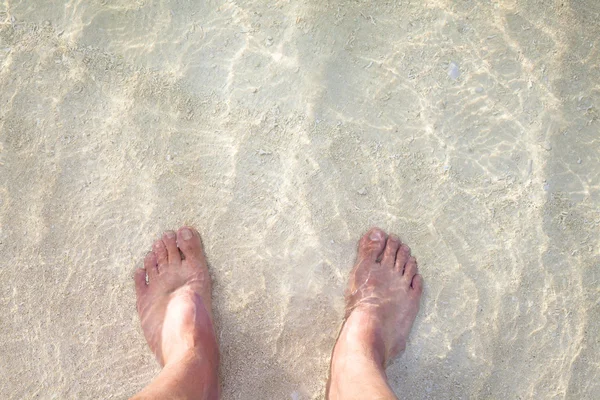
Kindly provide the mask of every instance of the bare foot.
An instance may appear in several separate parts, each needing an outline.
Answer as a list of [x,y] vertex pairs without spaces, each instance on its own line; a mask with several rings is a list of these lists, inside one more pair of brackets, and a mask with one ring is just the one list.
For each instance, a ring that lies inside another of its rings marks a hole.
[[[346,320],[341,331],[332,356],[330,381],[328,391],[329,398],[353,398],[343,394],[344,388],[356,388],[356,379],[383,379],[381,389],[384,396],[393,396],[385,380],[384,370],[386,365],[404,349],[412,326],[419,309],[419,303],[423,287],[422,277],[418,273],[416,259],[410,255],[410,249],[395,236],[387,236],[381,229],[373,228],[363,236],[359,243],[357,262],[351,273],[347,293],[347,305]],[[364,399],[366,392],[353,392]],[[366,386],[377,386],[375,381]]]
[[184,360],[199,359],[218,370],[218,349],[213,327],[211,311],[211,282],[199,234],[193,228],[183,227],[176,233],[172,231],[165,232],[162,238],[154,242],[152,251],[147,254],[144,261],[144,268],[136,270],[135,279],[137,298],[137,308],[146,340],[162,366],[167,366]]

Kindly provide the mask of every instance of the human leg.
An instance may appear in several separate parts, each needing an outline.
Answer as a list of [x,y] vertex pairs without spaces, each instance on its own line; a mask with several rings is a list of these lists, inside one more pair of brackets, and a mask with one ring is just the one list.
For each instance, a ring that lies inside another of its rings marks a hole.
[[182,227],[177,233],[169,231],[153,244],[153,250],[145,257],[144,268],[137,269],[135,277],[137,308],[145,338],[163,368],[160,374],[133,399],[218,399],[220,390],[218,375],[219,353],[212,320],[211,305],[211,282],[200,237],[197,231],[189,227]]
[[423,288],[423,279],[418,273],[416,259],[410,255],[410,249],[393,235],[387,236],[381,229],[373,228],[360,240],[356,264],[350,275],[347,296],[347,306],[346,319],[334,348],[331,364],[330,378],[327,390],[327,398],[331,400],[369,399],[397,399],[388,384],[385,369],[386,365],[404,349],[413,323],[419,308],[419,303]]

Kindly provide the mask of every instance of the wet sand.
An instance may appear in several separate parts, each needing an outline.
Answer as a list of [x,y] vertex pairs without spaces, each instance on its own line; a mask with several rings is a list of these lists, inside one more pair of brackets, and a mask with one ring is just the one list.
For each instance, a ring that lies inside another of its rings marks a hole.
[[131,275],[162,230],[194,224],[203,235],[214,281],[214,304],[222,356],[223,399],[322,399],[329,359],[344,311],[342,295],[360,234],[374,224],[399,235],[413,248],[426,283],[422,307],[405,354],[387,371],[395,391],[404,398],[600,399],[599,225],[600,221],[600,4],[596,0],[471,2],[446,0],[382,2],[270,2],[96,1],[43,2],[27,0],[0,4],[0,254],[0,392],[2,398],[127,398],[148,383],[159,371],[139,328]]

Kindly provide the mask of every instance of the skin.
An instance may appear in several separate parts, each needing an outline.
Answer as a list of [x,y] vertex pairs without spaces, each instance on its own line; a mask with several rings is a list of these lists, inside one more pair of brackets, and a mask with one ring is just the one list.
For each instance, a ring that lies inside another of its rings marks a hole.
[[[145,338],[163,368],[160,374],[133,399],[218,399],[220,395],[218,372],[219,354],[211,313],[211,283],[200,237],[197,231],[190,227],[182,227],[177,233],[169,231],[153,244],[153,249],[145,256],[144,267],[135,272],[137,308]],[[403,351],[418,310],[424,282],[418,272],[416,260],[410,254],[410,249],[395,236],[387,236],[381,229],[373,228],[359,242],[357,261],[351,273],[347,293],[347,307],[346,318],[333,351],[327,393],[327,399],[397,399],[386,381],[385,366]]]
[[332,355],[330,376],[326,397],[331,400],[370,399],[397,399],[387,382],[385,367],[405,349],[407,340],[418,311],[423,288],[423,280],[418,271],[416,259],[410,255],[410,248],[393,235],[387,236],[381,229],[373,228],[362,237],[359,243],[357,261],[350,275],[346,296],[347,303],[346,319],[338,338]]
[[165,232],[162,238],[154,242],[152,251],[145,257],[143,269],[138,269],[134,275],[137,298],[137,308],[145,338],[150,348],[163,368],[157,378],[133,399],[218,399],[220,391],[218,375],[219,353],[211,314],[211,282],[200,237],[197,231],[190,227],[182,227],[177,233],[170,231]]

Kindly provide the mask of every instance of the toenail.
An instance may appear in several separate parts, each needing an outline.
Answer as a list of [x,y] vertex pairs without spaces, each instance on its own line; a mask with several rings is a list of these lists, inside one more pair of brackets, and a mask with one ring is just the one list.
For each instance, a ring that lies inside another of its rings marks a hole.
[[373,241],[382,241],[383,239],[383,235],[381,231],[377,230],[375,230],[370,234],[369,239]]
[[181,231],[181,236],[184,240],[188,240],[191,239],[193,235],[190,229],[186,228],[183,228]]
[[174,239],[176,237],[176,233],[172,231],[167,231],[166,233],[165,231],[165,236],[170,239]]

